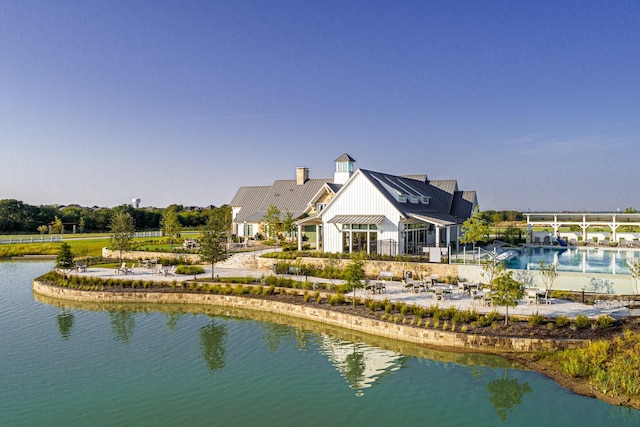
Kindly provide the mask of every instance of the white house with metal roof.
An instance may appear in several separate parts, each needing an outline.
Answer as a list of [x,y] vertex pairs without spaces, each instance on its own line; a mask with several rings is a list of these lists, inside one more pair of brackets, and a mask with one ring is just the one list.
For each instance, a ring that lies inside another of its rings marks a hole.
[[[426,175],[397,176],[363,169],[348,173],[348,178],[337,193],[318,215],[322,225],[323,248],[324,252],[363,252],[393,255],[402,254],[419,254],[430,248],[448,247],[458,241],[461,223],[470,217],[477,203],[476,191],[459,191],[455,180],[429,181]],[[339,170],[354,171],[353,158],[341,160],[352,164],[344,166],[336,165],[336,175]]]
[[271,187],[241,187],[231,203],[233,215],[234,231],[239,237],[252,237],[259,231],[260,223],[270,205],[276,206],[283,214],[288,211],[295,218],[298,229],[298,245],[301,249],[304,236],[326,252],[365,252],[392,255],[421,253],[428,248],[447,248],[458,241],[461,224],[470,217],[477,203],[476,191],[459,191],[456,180],[429,180],[426,175],[398,176],[355,168],[355,160],[345,153],[335,160],[335,170],[333,179],[309,180],[307,168],[298,168],[296,180],[275,181]]

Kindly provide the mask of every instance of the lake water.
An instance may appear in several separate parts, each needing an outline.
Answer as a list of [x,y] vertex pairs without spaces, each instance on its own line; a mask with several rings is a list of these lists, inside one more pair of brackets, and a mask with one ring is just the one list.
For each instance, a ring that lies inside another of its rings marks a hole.
[[24,262],[0,262],[0,425],[5,426],[258,426],[385,426],[403,424],[439,426],[640,426],[640,411],[617,407],[570,393],[540,374],[515,368],[503,358],[440,352],[269,315],[202,307],[76,304],[33,297],[31,280],[52,268],[52,263]]

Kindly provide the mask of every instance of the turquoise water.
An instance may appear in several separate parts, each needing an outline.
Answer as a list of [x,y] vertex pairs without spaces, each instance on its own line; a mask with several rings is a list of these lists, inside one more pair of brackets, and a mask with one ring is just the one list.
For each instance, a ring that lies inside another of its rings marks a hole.
[[520,255],[505,262],[506,267],[512,269],[521,269],[538,270],[540,261],[544,261],[548,263],[556,262],[558,266],[558,271],[564,271],[586,273],[623,274],[629,274],[629,270],[625,260],[629,257],[640,257],[640,251],[636,250],[596,248],[576,247],[567,248],[553,247],[525,247],[519,253]]
[[185,307],[75,304],[33,297],[30,280],[52,268],[50,263],[0,262],[0,423],[4,426],[201,426],[330,426],[334,425],[377,426],[408,424],[443,426],[571,426],[640,426],[640,413],[570,393],[540,374],[517,369],[502,358],[435,351],[267,315],[256,318],[219,308],[193,307],[188,314]]

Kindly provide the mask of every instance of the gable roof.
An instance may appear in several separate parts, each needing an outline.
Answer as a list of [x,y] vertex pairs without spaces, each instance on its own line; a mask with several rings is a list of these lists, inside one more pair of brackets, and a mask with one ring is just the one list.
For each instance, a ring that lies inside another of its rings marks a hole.
[[[416,219],[441,225],[450,225],[455,224],[457,220],[469,218],[475,202],[475,191],[457,191],[457,180],[446,180],[428,181],[425,175],[415,175],[397,176],[363,169],[359,169],[343,187],[348,186],[350,182],[358,176],[363,175],[388,201],[403,217]],[[401,203],[398,199],[399,194],[407,196],[407,201]],[[418,202],[411,202],[411,196],[417,196]],[[423,197],[430,198],[428,203],[421,202]],[[334,200],[339,197],[339,192]]]
[[244,187],[240,187],[238,191],[230,203],[230,207],[240,207],[240,209],[236,215],[234,221],[239,222],[247,221],[250,216],[259,208],[270,188],[269,186],[246,186]]
[[232,201],[231,206],[242,206],[236,217],[234,222],[260,222],[271,205],[275,206],[281,212],[282,218],[288,212],[295,218],[302,216],[306,211],[311,200],[325,184],[332,182],[332,179],[309,179],[299,186],[294,178],[289,180],[275,180],[272,186],[249,187],[241,187]]

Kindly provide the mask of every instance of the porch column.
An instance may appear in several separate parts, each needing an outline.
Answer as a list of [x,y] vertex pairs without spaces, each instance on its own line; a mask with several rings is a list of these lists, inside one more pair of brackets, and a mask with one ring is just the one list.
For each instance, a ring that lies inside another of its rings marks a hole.
[[440,226],[436,225],[435,230],[435,245],[436,247],[440,247]]
[[[316,227],[316,250],[319,250],[320,248],[320,240],[321,224],[317,224]],[[323,247],[323,251],[324,253],[324,249]]]
[[299,223],[297,226],[298,232],[297,238],[298,244],[298,251],[301,251],[302,249],[302,227]]
[[447,248],[449,248],[451,240],[451,228],[452,227],[448,226],[446,228],[446,244]]
[[588,225],[586,222],[586,215],[583,215],[583,221],[581,225],[581,226],[583,233],[583,241],[586,242],[587,240],[587,229]]

